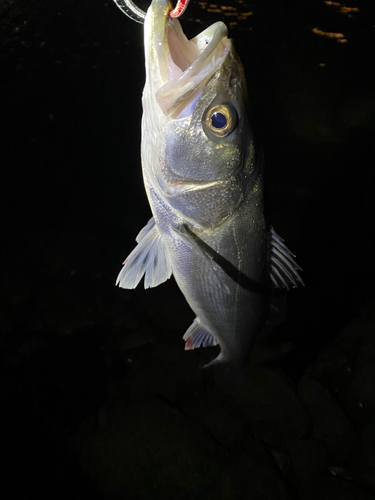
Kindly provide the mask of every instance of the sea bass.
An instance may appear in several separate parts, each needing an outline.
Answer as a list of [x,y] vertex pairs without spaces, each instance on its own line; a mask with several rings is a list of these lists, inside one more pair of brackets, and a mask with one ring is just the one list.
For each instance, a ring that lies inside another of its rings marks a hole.
[[224,23],[218,21],[191,40],[186,39],[178,20],[170,17],[171,4],[167,0],[153,0],[145,18],[144,33],[146,80],[143,95],[142,141],[141,152],[144,183],[153,216],[136,238],[137,246],[127,258],[116,282],[122,288],[135,288],[143,277],[145,288],[156,286],[173,276],[197,318],[183,336],[186,349],[219,344],[221,352],[215,361],[238,364],[246,360],[255,337],[262,329],[267,318],[271,285],[286,288],[302,283],[294,257],[274,230],[267,225],[264,214],[263,191],[263,165],[261,155],[257,156],[248,116],[248,97],[244,72]]

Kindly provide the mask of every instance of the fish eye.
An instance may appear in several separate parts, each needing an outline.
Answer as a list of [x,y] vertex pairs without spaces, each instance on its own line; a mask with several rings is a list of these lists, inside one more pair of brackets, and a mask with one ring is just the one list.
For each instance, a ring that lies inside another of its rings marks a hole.
[[219,104],[221,105],[215,105],[208,110],[206,114],[205,123],[209,130],[214,135],[218,137],[226,137],[233,131],[237,124],[237,117],[236,113],[234,109],[228,105]]
[[220,129],[224,128],[227,124],[227,119],[225,115],[224,114],[219,112],[216,112],[212,115],[211,120],[212,126],[215,128]]

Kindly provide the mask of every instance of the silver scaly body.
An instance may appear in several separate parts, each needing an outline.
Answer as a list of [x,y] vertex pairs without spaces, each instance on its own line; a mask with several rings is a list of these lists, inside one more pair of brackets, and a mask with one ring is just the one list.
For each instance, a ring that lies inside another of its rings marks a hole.
[[266,226],[263,203],[263,165],[256,160],[254,144],[248,118],[248,97],[243,69],[223,22],[216,23],[189,42],[183,33],[179,21],[169,17],[170,4],[165,0],[153,0],[146,16],[145,39],[146,81],[143,96],[142,142],[142,164],[144,181],[153,217],[137,237],[138,245],[126,260],[117,282],[123,288],[134,288],[145,275],[145,288],[159,285],[173,274],[178,285],[197,317],[184,336],[187,349],[219,343],[221,351],[217,360],[238,363],[246,359],[255,336],[262,329],[268,312],[270,285],[287,287],[302,282],[292,255],[275,232]]

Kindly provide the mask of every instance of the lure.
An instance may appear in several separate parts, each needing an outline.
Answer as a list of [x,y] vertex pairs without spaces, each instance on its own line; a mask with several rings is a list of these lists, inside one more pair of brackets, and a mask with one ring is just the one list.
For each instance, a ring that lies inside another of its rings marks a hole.
[[[145,12],[134,4],[131,0],[113,0],[119,9],[131,19],[136,22],[143,24],[146,16],[146,12]],[[185,11],[188,5],[190,0],[177,0],[176,6],[170,13],[171,18],[177,18],[181,16]]]

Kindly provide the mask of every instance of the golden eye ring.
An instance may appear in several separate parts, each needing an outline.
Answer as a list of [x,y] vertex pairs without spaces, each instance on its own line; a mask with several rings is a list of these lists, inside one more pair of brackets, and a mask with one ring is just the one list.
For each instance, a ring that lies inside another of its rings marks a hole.
[[229,135],[233,131],[237,124],[237,116],[235,111],[230,105],[219,104],[211,107],[206,114],[205,123],[211,133],[217,137],[223,138]]

